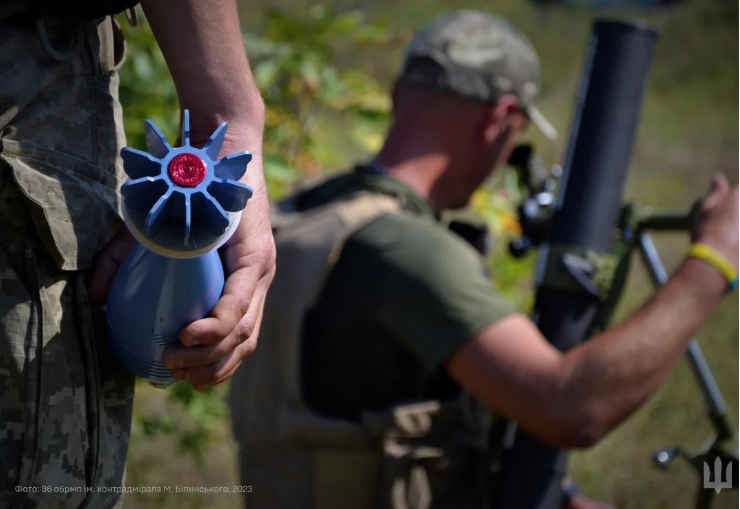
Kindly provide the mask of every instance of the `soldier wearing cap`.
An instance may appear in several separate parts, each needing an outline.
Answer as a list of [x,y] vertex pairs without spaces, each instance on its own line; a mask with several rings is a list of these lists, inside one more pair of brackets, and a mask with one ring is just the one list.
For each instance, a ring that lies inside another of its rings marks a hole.
[[[728,283],[710,263],[689,256],[665,287],[623,324],[564,354],[552,347],[528,318],[517,311],[492,288],[478,252],[441,222],[443,210],[462,208],[493,169],[504,163],[529,121],[553,138],[554,130],[534,105],[539,89],[539,64],[530,42],[505,20],[486,12],[463,10],[439,17],[417,33],[408,48],[401,73],[393,89],[394,120],[381,151],[371,162],[298,192],[273,207],[273,226],[278,254],[276,277],[268,295],[258,349],[234,375],[231,396],[234,433],[240,447],[241,473],[249,509],[400,508],[491,508],[502,438],[494,432],[501,417],[512,420],[538,438],[559,448],[590,447],[639,407],[661,383],[683,353],[693,333],[725,295]],[[717,178],[697,231],[698,240],[713,246],[737,272],[737,190]]]

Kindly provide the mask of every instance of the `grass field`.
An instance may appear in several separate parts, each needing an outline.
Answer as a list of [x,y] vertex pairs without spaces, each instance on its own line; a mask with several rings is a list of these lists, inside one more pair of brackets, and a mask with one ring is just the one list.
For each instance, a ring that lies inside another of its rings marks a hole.
[[[626,193],[628,199],[665,207],[687,207],[706,190],[712,172],[721,171],[737,184],[738,164],[738,2],[696,0],[658,11],[609,12],[604,14],[642,19],[658,29],[661,34]],[[668,473],[653,468],[650,455],[663,446],[679,444],[691,450],[701,445],[711,432],[705,406],[687,364],[682,362],[664,385],[638,413],[592,450],[572,455],[572,471],[586,492],[617,505],[621,509],[691,509],[699,476],[679,460]],[[126,497],[125,509],[233,508],[241,504],[238,495],[176,494],[174,486],[230,486],[238,484],[233,442],[228,429],[228,421],[218,401],[198,411],[214,416],[208,427],[208,448],[199,460],[188,445],[202,437],[202,430],[188,434],[193,425],[191,416],[169,402],[165,393],[141,383],[137,388],[136,415],[127,476],[128,485],[174,487],[170,494],[134,494]],[[532,133],[546,162],[560,162],[564,149],[585,46],[594,12],[583,10],[535,9],[525,0],[471,1],[454,0],[388,1],[336,1],[341,7],[364,6],[371,14],[385,18],[395,28],[413,28],[447,8],[490,6],[520,27],[532,40],[541,55],[543,70],[543,94],[541,108],[562,134],[558,143],[548,144]],[[700,332],[699,341],[734,416],[738,411],[738,294],[727,299]],[[622,319],[650,295],[651,288],[646,274],[637,263],[631,273],[627,292],[614,320]],[[400,59],[400,47],[381,54],[362,54],[363,65],[388,84]],[[244,23],[250,29],[259,30],[261,6],[268,3],[299,11],[309,5],[301,0],[243,1]],[[655,238],[669,270],[675,267],[684,254],[688,239],[681,235],[667,235]],[[720,494],[714,507],[724,509],[738,506],[737,490]],[[165,415],[176,433],[156,433],[150,424]],[[349,164],[354,153],[348,153],[342,164]]]

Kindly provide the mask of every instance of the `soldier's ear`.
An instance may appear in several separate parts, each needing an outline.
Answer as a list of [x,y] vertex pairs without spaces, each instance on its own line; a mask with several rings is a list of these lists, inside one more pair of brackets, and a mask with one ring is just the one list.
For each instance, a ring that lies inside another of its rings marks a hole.
[[495,142],[499,135],[506,130],[506,123],[513,114],[520,111],[520,107],[518,98],[511,94],[505,94],[497,102],[488,106],[487,111],[486,127],[484,131],[484,141],[489,144]]

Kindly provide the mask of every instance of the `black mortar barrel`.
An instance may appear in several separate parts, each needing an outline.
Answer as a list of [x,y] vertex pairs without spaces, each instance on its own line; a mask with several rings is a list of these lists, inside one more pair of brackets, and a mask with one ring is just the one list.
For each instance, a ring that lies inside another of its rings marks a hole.
[[[594,22],[589,43],[564,166],[564,172],[548,244],[565,244],[607,253],[613,253],[616,226],[622,209],[622,198],[649,73],[658,36],[650,27],[640,23],[602,19]],[[511,428],[494,492],[494,509],[560,509],[562,505],[561,480],[567,466],[567,453],[540,442],[523,430]],[[589,338],[594,318],[601,305],[599,300],[589,295],[564,292],[539,286],[542,273],[537,276],[537,290],[533,319],[545,337],[562,352]],[[546,257],[547,243],[540,256]]]

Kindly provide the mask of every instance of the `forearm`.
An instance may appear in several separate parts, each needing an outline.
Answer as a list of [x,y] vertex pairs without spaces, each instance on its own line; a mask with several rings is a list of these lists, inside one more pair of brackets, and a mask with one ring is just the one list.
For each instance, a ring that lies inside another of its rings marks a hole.
[[[176,87],[181,108],[190,110],[191,139],[193,144],[203,144],[222,122],[229,122],[223,152],[250,151],[254,157],[241,181],[252,187],[254,194],[243,214],[242,222],[229,244],[241,243],[250,231],[269,231],[268,201],[262,165],[262,149],[265,114],[264,103],[254,81],[242,41],[236,0],[143,0],[141,4],[166,61]],[[269,249],[260,252],[268,253]]]
[[719,175],[713,179],[712,189],[703,201],[694,239],[713,248],[719,256],[727,259],[726,277],[712,265],[722,266],[724,262],[706,261],[691,257],[684,262],[669,281],[640,309],[620,325],[576,347],[564,354],[547,342],[533,322],[523,315],[515,314],[492,323],[447,359],[445,366],[453,379],[491,407],[545,442],[560,448],[583,447],[592,445],[638,408],[657,388],[683,355],[691,338],[723,298],[728,287],[727,277],[734,277],[737,268],[738,188],[730,188],[725,178]]
[[166,61],[176,86],[181,108],[190,110],[192,134],[194,140],[200,139],[204,141],[221,122],[229,121],[229,136],[246,140],[251,145],[247,149],[257,156],[261,156],[262,135],[264,123],[264,104],[254,81],[242,42],[236,0],[143,0],[141,4]]
[[679,268],[671,279],[640,309],[620,325],[592,339],[568,353],[563,359],[560,384],[567,389],[562,393],[575,415],[586,415],[586,428],[583,432],[582,445],[587,445],[605,434],[633,412],[654,392],[684,354],[689,341],[704,321],[718,305],[728,285],[716,270],[701,260],[689,258]]

